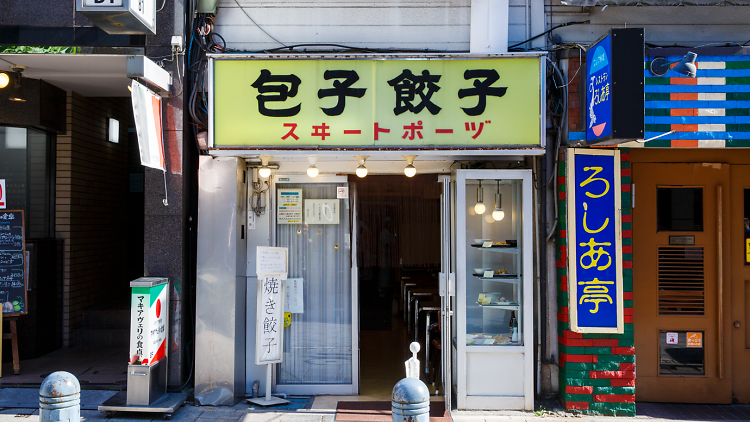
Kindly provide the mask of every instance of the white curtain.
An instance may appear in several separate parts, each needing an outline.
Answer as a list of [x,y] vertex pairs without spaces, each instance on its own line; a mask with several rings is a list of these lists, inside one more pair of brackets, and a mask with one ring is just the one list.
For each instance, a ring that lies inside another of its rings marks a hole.
[[[276,225],[276,246],[289,248],[289,278],[303,278],[303,293],[304,313],[292,315],[291,326],[284,328],[284,349],[283,362],[277,366],[277,384],[352,384],[352,315],[350,217],[349,200],[338,200],[340,205],[340,224],[314,224]],[[308,184],[277,184],[277,188],[301,188],[303,201],[307,199],[335,199],[337,186],[347,186],[347,183],[314,183]]]

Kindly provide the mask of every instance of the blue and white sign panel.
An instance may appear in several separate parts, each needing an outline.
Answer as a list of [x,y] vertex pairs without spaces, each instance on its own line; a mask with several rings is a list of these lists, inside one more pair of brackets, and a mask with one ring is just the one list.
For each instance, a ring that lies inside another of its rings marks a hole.
[[608,35],[587,50],[586,55],[587,74],[586,85],[587,112],[586,116],[586,141],[590,142],[604,139],[612,135],[612,102],[610,93],[611,89],[611,72],[612,48],[611,35]]
[[622,270],[622,253],[620,163],[619,150],[569,149],[568,162],[568,232],[568,247],[569,263],[568,286],[571,331],[585,333],[624,333]]

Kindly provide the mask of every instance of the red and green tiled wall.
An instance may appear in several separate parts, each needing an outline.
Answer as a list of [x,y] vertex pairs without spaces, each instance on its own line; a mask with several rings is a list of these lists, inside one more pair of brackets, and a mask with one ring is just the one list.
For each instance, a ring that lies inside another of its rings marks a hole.
[[556,253],[558,294],[558,338],[560,354],[560,399],[568,412],[630,416],[635,415],[635,355],[633,331],[631,208],[629,148],[621,148],[622,220],[624,313],[625,334],[581,334],[570,331],[568,304],[568,271],[566,231],[567,218],[566,181],[566,166],[562,163],[565,157],[561,157],[558,176],[559,221]]
[[[696,78],[690,78],[670,70],[665,76],[652,76],[648,70],[651,57],[647,57],[644,68],[645,114],[645,140],[675,130],[675,133],[641,144],[632,142],[624,145],[630,147],[652,147],[663,148],[676,147],[699,148],[750,147],[750,55],[699,55],[696,61],[697,73]],[[569,132],[569,140],[581,140],[586,136],[584,131]],[[669,56],[667,60],[674,61],[682,58]],[[578,114],[571,114],[571,118],[577,118]]]

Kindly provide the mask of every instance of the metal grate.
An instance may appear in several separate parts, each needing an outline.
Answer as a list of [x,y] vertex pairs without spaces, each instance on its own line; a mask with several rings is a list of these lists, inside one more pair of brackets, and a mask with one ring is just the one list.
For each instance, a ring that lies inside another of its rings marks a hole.
[[659,315],[684,315],[703,316],[705,309],[704,252],[702,247],[658,247],[658,291]]

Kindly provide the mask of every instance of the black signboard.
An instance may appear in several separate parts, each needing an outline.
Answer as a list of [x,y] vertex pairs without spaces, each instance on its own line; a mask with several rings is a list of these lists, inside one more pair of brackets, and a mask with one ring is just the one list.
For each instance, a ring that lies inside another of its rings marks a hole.
[[4,211],[0,212],[0,304],[4,316],[22,315],[27,313],[26,304],[27,300],[26,289],[27,278],[25,264],[26,260],[25,251],[24,226],[24,218],[23,211]]
[[585,78],[581,78],[582,86],[581,122],[586,131],[585,141],[571,142],[571,146],[614,145],[644,138],[644,28],[613,28],[587,49]]

